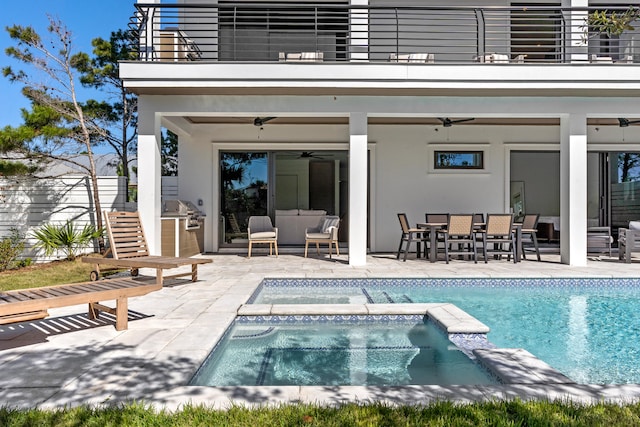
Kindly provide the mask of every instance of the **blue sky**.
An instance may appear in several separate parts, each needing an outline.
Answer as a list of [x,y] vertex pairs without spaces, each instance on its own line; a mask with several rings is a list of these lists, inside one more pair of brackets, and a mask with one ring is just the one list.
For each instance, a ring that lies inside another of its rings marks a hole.
[[[3,0],[0,16],[0,68],[10,65],[15,66],[5,54],[5,49],[13,44],[6,31],[6,27],[15,24],[25,26],[31,25],[41,34],[45,34],[48,23],[47,14],[60,19],[72,33],[74,38],[74,52],[83,51],[91,54],[91,40],[97,37],[108,38],[111,32],[120,29],[125,29],[134,11],[135,0],[41,0],[13,1]],[[0,75],[0,128],[8,125],[15,126],[21,124],[20,108],[30,106],[20,92],[21,84],[12,84],[5,78]],[[94,91],[83,91],[79,94],[82,100],[90,98],[99,98],[99,94]]]

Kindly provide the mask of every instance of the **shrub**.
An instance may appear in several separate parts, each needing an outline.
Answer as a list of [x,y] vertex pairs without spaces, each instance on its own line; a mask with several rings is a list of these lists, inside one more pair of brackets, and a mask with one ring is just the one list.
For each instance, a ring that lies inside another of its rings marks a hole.
[[70,220],[66,224],[62,225],[45,224],[38,230],[33,233],[33,237],[38,241],[34,247],[44,250],[45,256],[50,256],[55,252],[62,251],[68,260],[74,260],[78,250],[88,244],[94,239],[102,236],[102,229],[96,229],[93,225],[87,224],[81,230],[77,229]]
[[16,258],[21,254],[24,249],[24,237],[17,228],[11,228],[9,237],[5,237],[0,240],[0,271],[4,271],[13,267],[16,261]]

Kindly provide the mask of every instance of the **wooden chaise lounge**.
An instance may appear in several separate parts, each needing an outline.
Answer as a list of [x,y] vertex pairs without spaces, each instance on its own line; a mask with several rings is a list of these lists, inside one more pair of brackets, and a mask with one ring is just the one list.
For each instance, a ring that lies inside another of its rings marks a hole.
[[[12,323],[38,319],[48,316],[47,309],[88,303],[89,307],[88,315],[90,319],[98,318],[100,310],[116,316],[115,330],[126,330],[128,326],[128,298],[143,295],[161,289],[162,285],[156,281],[146,281],[130,278],[116,278],[98,281],[0,292],[0,324]],[[107,307],[99,302],[109,300],[116,300],[116,308]]]
[[[163,279],[190,276],[192,281],[197,281],[197,265],[212,262],[210,259],[183,257],[154,256],[149,254],[147,242],[138,212],[105,212],[104,216],[110,245],[109,251],[113,257],[83,257],[82,262],[93,263],[95,267],[91,274],[91,280],[97,280],[100,276],[100,265],[107,265],[117,268],[130,268],[133,276],[136,276],[139,268],[147,268],[156,269],[156,276],[158,283],[162,285]],[[176,268],[191,264],[191,272],[174,274],[169,276],[163,276],[163,270]]]

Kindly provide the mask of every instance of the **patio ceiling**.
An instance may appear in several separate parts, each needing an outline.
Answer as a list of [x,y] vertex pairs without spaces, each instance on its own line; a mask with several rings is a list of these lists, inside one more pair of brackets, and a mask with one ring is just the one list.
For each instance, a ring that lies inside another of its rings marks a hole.
[[[486,118],[478,117],[473,120],[453,124],[455,126],[559,126],[561,121],[557,118]],[[276,117],[268,121],[268,126],[275,125],[348,125],[348,117]],[[438,118],[432,117],[368,117],[368,125],[418,125],[441,126],[442,122]],[[186,120],[193,124],[223,124],[252,125],[256,117],[252,116],[185,116]],[[618,118],[589,118],[586,123],[591,126],[619,126]],[[470,117],[448,117],[454,121]]]

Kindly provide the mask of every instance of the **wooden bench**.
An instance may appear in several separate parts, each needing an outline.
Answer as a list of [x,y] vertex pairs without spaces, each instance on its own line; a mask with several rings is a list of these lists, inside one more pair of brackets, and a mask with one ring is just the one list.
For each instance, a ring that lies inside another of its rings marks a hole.
[[[144,230],[137,212],[105,212],[104,216],[110,245],[109,251],[113,257],[83,257],[82,262],[94,264],[94,270],[91,274],[91,280],[97,280],[101,275],[100,265],[108,265],[114,268],[131,268],[132,275],[136,276],[139,268],[147,268],[156,269],[156,277],[160,285],[164,284],[162,279],[190,276],[192,281],[198,281],[197,270],[197,265],[213,262],[209,259],[182,257],[154,256],[149,254]],[[176,268],[191,264],[191,272],[179,273],[163,277],[163,270]]]
[[[162,289],[162,285],[155,281],[146,281],[130,278],[116,278],[98,281],[0,292],[0,324],[4,324],[44,318],[48,315],[47,309],[89,303],[88,315],[91,320],[98,317],[101,311],[113,314],[116,318],[115,330],[126,330],[128,326],[128,298],[142,295]],[[116,308],[107,307],[99,302],[100,301],[116,300]]]

